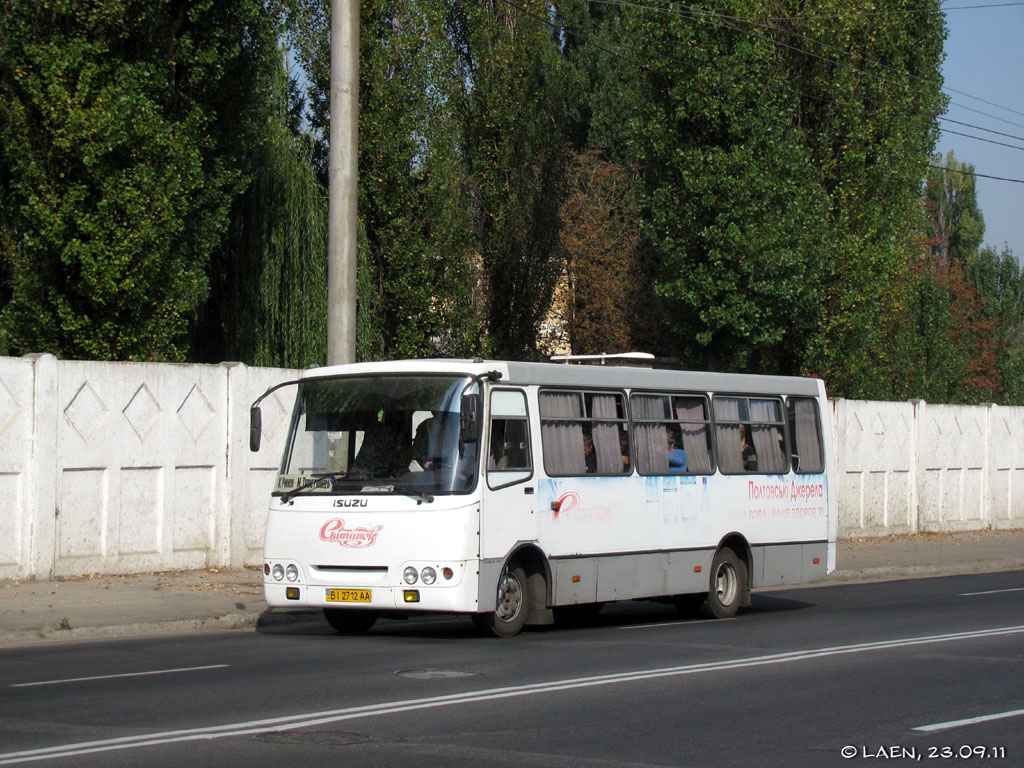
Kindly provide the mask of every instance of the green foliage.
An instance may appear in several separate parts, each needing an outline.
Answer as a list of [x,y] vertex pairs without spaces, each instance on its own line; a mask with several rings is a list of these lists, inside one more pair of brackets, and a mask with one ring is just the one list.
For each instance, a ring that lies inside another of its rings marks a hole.
[[[926,172],[944,102],[939,67],[945,30],[938,0],[893,0],[852,12],[842,0],[730,0],[693,6],[596,3],[579,0],[376,0],[361,3],[357,359],[486,354],[539,358],[559,273],[570,265],[569,331],[576,352],[632,346],[675,357],[690,367],[823,375],[834,396],[1024,403],[1024,278],[1012,253],[980,248],[985,230],[968,167],[947,156],[948,172]],[[49,351],[65,357],[168,360],[237,358],[250,363],[301,367],[323,361],[326,333],[326,140],[329,117],[329,0],[243,0],[143,3],[138,0],[14,1],[0,4],[0,267],[0,354]],[[284,71],[284,43],[303,70],[302,87]]]
[[835,383],[835,393],[858,397],[884,387],[890,361],[878,354],[904,306],[891,287],[902,282],[915,246],[909,237],[915,230],[921,171],[934,143],[934,119],[943,106],[938,69],[943,30],[937,3],[932,14],[843,14],[841,4],[822,2],[811,8],[791,3],[738,0],[654,15],[642,9],[629,13],[627,30],[637,43],[630,58],[639,94],[630,124],[645,191],[645,233],[657,268],[656,297],[668,334],[661,348],[693,366],[823,375]]
[[[472,296],[476,280],[469,197],[460,148],[460,114],[464,88],[452,29],[459,4],[448,0],[383,0],[361,5],[360,34],[359,203],[357,357],[363,359],[471,354],[479,342],[479,316]],[[310,77],[309,119],[321,138],[327,134],[329,115],[329,9],[326,0],[312,0],[300,4],[302,24],[296,31],[296,50]],[[326,145],[320,141],[315,155],[322,178],[326,178]]]
[[219,359],[241,360],[254,365],[302,368],[326,363],[327,301],[327,202],[323,189],[315,175],[308,152],[280,120],[268,122],[268,135],[262,144],[254,148],[252,177],[246,192],[235,202],[229,235],[217,261],[223,265],[214,306],[216,321],[223,332],[213,335],[225,345]]
[[640,15],[629,29],[646,44],[638,57],[646,64],[637,70],[639,97],[632,122],[645,190],[645,234],[658,262],[656,296],[670,340],[664,351],[693,366],[732,369],[791,370],[799,363],[791,358],[796,339],[808,336],[808,322],[820,316],[819,261],[815,256],[825,235],[821,225],[827,214],[813,184],[806,183],[814,173],[799,132],[792,130],[785,119],[791,97],[780,80],[783,75],[775,46],[762,36],[703,17]]
[[185,359],[190,318],[209,293],[208,263],[226,228],[229,206],[243,179],[225,155],[238,76],[245,72],[243,45],[246,25],[258,15],[262,4],[248,1],[157,4],[124,0],[64,1],[47,3],[9,2],[0,7],[0,174],[4,203],[0,221],[0,248],[6,288],[0,322],[2,351],[10,355],[45,350],[65,357],[115,359]]
[[244,107],[250,117],[238,127],[243,137],[234,153],[234,162],[243,174],[245,190],[233,200],[228,234],[211,262],[212,299],[205,306],[193,332],[193,357],[213,361],[228,359],[259,365],[301,368],[325,363],[327,315],[326,258],[327,199],[312,163],[312,144],[297,121],[293,82],[285,70],[281,47],[282,17],[269,5],[247,34],[248,92]]
[[548,311],[561,266],[558,249],[559,203],[564,193],[567,144],[563,128],[561,66],[557,49],[546,23],[547,6],[538,0],[527,0],[519,13],[503,2],[467,4],[463,33],[468,88],[463,149],[466,157],[474,209],[474,233],[482,260],[490,352],[498,357],[529,358],[538,356],[538,330]]
[[984,314],[994,325],[993,340],[995,351],[995,362],[1002,391],[1002,397],[994,396],[990,399],[1008,404],[1024,405],[1024,273],[1012,250],[1006,247],[998,254],[994,248],[985,247],[967,259],[965,271],[967,280],[974,285],[984,304]]

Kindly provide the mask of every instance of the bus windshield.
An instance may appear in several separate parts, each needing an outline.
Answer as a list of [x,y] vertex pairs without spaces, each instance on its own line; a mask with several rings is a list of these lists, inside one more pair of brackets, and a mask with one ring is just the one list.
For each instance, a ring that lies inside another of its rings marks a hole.
[[368,375],[306,380],[300,383],[284,457],[273,494],[290,497],[297,494],[410,494],[421,495],[471,492],[475,487],[477,475],[477,444],[465,441],[461,425],[462,395],[479,393],[479,385],[469,377],[430,375]]

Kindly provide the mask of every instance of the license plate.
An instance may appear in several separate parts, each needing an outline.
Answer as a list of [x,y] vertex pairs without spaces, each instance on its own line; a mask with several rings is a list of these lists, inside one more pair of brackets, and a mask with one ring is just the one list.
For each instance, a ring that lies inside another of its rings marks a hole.
[[362,589],[326,589],[326,602],[372,603],[372,590]]

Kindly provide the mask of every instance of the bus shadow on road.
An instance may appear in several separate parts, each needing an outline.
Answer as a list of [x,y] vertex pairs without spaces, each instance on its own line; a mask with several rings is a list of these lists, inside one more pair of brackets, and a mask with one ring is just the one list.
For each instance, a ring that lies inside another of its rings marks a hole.
[[747,614],[792,611],[816,607],[816,604],[804,601],[781,597],[771,593],[752,595],[751,605],[742,611]]
[[[682,611],[670,602],[661,602],[654,600],[638,600],[606,604],[598,611],[556,612],[556,622],[550,625],[525,627],[523,633],[528,634],[599,628],[629,627],[638,625],[687,623],[714,624],[714,619],[708,618],[699,611]],[[454,616],[442,614],[423,614],[400,619],[382,617],[363,636],[372,637],[414,638],[419,640],[488,639],[480,634],[467,616]],[[277,615],[276,620],[261,622],[256,631],[265,635],[300,637],[346,637],[331,628],[319,612],[310,612],[295,615],[289,620]],[[749,606],[740,610],[737,619],[750,615],[789,612],[815,607],[814,603],[779,596],[773,593],[754,593]]]

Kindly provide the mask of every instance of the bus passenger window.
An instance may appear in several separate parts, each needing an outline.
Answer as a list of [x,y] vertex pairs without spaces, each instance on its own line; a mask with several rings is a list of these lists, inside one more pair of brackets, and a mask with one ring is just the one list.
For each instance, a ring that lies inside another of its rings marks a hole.
[[627,425],[622,394],[613,393],[548,390],[538,394],[542,427],[541,437],[546,472],[551,476],[610,475],[622,475],[631,471],[631,465]]
[[714,414],[720,471],[726,474],[758,473],[765,474],[781,474],[788,471],[788,463],[785,446],[781,401],[773,398],[757,398],[717,396],[714,400]]
[[630,402],[635,428],[635,437],[638,471],[646,475],[687,474],[709,474],[713,467],[709,411],[706,398],[695,395],[643,394],[633,393]]
[[824,471],[824,464],[822,450],[821,431],[817,400],[810,398],[789,398],[788,403],[788,417],[793,446],[791,460],[794,473],[820,473]]

